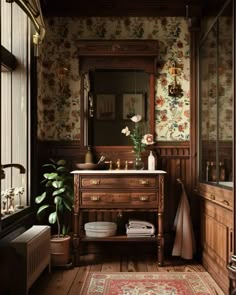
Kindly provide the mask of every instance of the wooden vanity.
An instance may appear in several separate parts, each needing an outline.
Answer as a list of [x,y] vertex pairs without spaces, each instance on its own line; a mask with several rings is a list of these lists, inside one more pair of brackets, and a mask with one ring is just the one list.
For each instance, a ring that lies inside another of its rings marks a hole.
[[[74,175],[74,213],[73,217],[74,229],[74,234],[73,241],[75,264],[78,265],[80,260],[80,243],[85,242],[94,242],[98,241],[107,242],[153,242],[157,247],[157,259],[159,267],[163,265],[164,255],[164,241],[163,228],[164,206],[164,174],[167,172],[160,170],[151,171],[145,170],[84,170],[72,171]],[[125,228],[123,234],[104,238],[93,238],[85,236],[84,231],[83,213],[87,211],[96,211],[107,212],[114,211],[118,214],[125,212],[139,211],[152,212],[156,215],[156,224],[154,224],[156,229],[155,236],[149,237],[127,237],[125,233]]]

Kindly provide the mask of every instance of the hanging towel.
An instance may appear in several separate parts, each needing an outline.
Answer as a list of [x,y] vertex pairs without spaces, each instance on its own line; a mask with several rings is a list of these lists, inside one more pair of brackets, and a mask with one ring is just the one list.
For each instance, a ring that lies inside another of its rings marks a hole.
[[181,184],[182,188],[182,193],[180,201],[175,218],[174,223],[174,228],[176,232],[176,234],[173,248],[172,253],[173,256],[179,256],[185,259],[192,259],[195,252],[195,241],[192,224],[190,213],[190,209],[188,200],[184,186],[181,180],[177,178],[177,181]]

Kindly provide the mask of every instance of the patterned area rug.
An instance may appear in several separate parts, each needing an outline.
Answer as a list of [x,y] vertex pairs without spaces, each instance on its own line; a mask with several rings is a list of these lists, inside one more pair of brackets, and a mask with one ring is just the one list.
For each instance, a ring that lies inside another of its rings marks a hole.
[[95,272],[88,273],[84,282],[82,289],[79,294],[82,295],[193,295],[225,295],[207,272],[173,272],[163,273],[156,272],[152,273],[148,272],[139,272],[135,273],[125,272],[115,272],[111,273]]

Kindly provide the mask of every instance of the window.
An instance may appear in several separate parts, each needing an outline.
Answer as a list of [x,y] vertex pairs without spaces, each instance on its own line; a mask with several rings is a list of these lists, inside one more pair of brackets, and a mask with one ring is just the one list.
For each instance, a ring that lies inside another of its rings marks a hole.
[[1,111],[0,115],[1,123],[1,180],[1,200],[0,204],[1,212],[1,224],[3,228],[9,219],[17,216],[30,206],[30,160],[31,156],[30,149],[30,128],[31,124],[30,117],[30,57],[31,53],[30,40],[30,23],[25,13],[14,3],[8,3],[4,0],[1,0],[1,54],[1,92]]

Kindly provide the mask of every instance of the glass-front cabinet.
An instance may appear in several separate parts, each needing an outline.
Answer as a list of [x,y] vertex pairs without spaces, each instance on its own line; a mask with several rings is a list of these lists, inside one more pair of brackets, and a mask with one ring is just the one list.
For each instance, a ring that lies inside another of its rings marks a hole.
[[233,60],[232,17],[232,2],[228,1],[218,17],[215,20],[211,19],[210,23],[206,21],[203,25],[205,34],[202,38],[199,51],[199,79],[200,83],[199,88],[199,177],[200,182],[227,188],[232,188],[233,184],[232,180],[233,130],[233,77],[232,64]]
[[234,25],[233,14],[233,5],[235,1],[230,0],[225,2],[219,14],[214,18],[206,18],[202,24],[201,31],[201,39],[199,49],[199,108],[198,129],[199,135],[198,139],[199,147],[198,162],[199,176],[196,189],[200,207],[199,222],[198,226],[199,230],[199,248],[201,252],[201,263],[207,270],[223,290],[225,294],[228,294],[229,287],[228,272],[227,266],[230,262],[233,253],[235,253],[234,222],[234,168],[233,164],[234,146],[234,75],[234,47],[233,29]]

